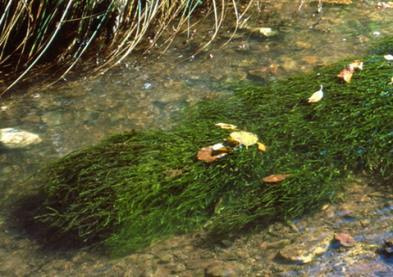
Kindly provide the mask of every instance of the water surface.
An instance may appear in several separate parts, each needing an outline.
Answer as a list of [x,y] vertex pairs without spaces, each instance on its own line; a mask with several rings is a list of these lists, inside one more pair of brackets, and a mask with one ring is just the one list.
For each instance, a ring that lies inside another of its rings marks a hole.
[[[198,55],[194,55],[198,45],[208,32],[210,25],[201,25],[197,30],[192,30],[193,38],[189,39],[185,34],[178,37],[164,55],[156,55],[154,48],[151,55],[140,59],[131,58],[118,67],[98,78],[83,78],[48,89],[32,87],[0,102],[0,128],[16,127],[39,134],[44,139],[42,143],[23,150],[1,151],[0,156],[0,196],[3,200],[16,191],[24,190],[20,183],[27,177],[35,174],[41,166],[76,149],[96,143],[109,135],[134,129],[156,128],[167,129],[176,123],[176,115],[183,108],[202,100],[231,94],[221,85],[236,80],[250,80],[263,84],[273,80],[333,63],[341,59],[364,54],[369,44],[379,38],[393,33],[393,9],[379,9],[376,1],[360,1],[348,6],[332,6],[324,5],[321,13],[316,13],[316,5],[305,5],[301,11],[297,11],[297,1],[282,0],[278,1],[267,1],[254,10],[254,14],[233,37],[231,41],[226,41],[232,36],[233,26],[228,23],[214,43]],[[114,265],[103,259],[82,251],[56,254],[38,251],[39,246],[14,230],[9,229],[0,218],[0,246],[0,273],[7,275],[45,274],[50,275],[72,270],[88,274],[106,274],[105,268],[113,269]],[[387,222],[392,222],[391,204],[375,202],[370,211],[369,220],[379,222],[382,215]],[[165,251],[152,249],[149,254],[143,253],[139,256],[132,256],[137,267],[151,262],[150,267],[155,268],[151,258],[142,255],[160,256]],[[327,257],[318,266],[306,269],[315,274],[334,261],[335,257]],[[259,27],[269,27],[278,33],[268,38],[256,31]],[[389,233],[381,227],[371,232],[375,235],[374,242],[379,241]],[[184,269],[178,272],[194,272],[191,265],[187,265],[188,258],[183,258]],[[224,252],[206,252],[207,257],[223,257]],[[308,224],[322,225],[322,222],[303,220]],[[389,263],[381,259],[376,263],[380,267]],[[237,250],[244,249],[246,242],[239,242]],[[247,267],[253,268],[251,264],[238,258]],[[2,210],[1,218],[6,218],[8,211]],[[342,220],[338,215],[336,225]],[[170,254],[180,250],[175,247]],[[94,273],[95,266],[101,269]],[[294,270],[287,274],[298,274]],[[382,212],[381,216],[374,215]]]

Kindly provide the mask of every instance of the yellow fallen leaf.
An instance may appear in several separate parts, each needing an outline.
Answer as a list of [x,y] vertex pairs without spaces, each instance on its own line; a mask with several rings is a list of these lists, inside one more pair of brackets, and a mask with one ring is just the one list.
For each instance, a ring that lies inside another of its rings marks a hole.
[[353,75],[354,70],[352,70],[349,68],[345,68],[336,76],[339,78],[343,80],[347,83],[350,83]]
[[392,86],[393,82],[393,77],[391,77],[391,80],[389,84],[391,84]]
[[257,142],[258,150],[262,152],[266,152],[266,147],[263,143],[259,142]]
[[323,87],[324,86],[320,85],[320,90],[317,91],[312,94],[311,97],[308,98],[308,103],[314,103],[318,102],[322,99],[324,95],[323,91]]
[[236,142],[247,147],[255,144],[258,142],[258,138],[256,134],[250,132],[242,131],[235,131],[230,134],[229,140],[232,141]]
[[223,129],[233,130],[237,130],[237,126],[232,124],[222,123],[217,123],[214,125]]

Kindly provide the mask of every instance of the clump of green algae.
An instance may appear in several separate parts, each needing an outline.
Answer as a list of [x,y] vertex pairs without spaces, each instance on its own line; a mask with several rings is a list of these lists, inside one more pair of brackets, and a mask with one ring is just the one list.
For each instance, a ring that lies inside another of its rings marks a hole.
[[[215,235],[239,232],[247,227],[266,223],[272,220],[294,217],[318,207],[324,202],[334,200],[348,176],[354,173],[366,172],[379,180],[389,182],[393,181],[393,85],[388,83],[393,75],[393,63],[384,60],[383,55],[393,47],[393,39],[387,39],[372,49],[371,55],[363,59],[365,66],[364,70],[356,73],[350,85],[340,82],[336,76],[351,60],[347,60],[309,74],[304,74],[262,86],[246,83],[233,84],[234,95],[228,99],[205,101],[187,109],[178,125],[170,131],[155,130],[130,133],[114,136],[96,146],[72,153],[51,165],[41,177],[42,190],[45,200],[37,211],[36,219],[55,229],[58,234],[71,234],[85,241],[102,240],[119,254],[140,248],[169,235],[197,230],[202,228]],[[195,159],[199,148],[219,142],[228,135],[228,131],[213,127],[218,121],[235,124],[245,130],[256,133],[268,148],[266,153],[257,152],[255,147],[241,148],[219,161],[208,165]],[[292,175],[278,185],[268,185],[261,182],[261,178],[274,173],[287,173]],[[320,83],[324,85],[325,96],[321,102],[310,105],[303,102],[319,87]]]

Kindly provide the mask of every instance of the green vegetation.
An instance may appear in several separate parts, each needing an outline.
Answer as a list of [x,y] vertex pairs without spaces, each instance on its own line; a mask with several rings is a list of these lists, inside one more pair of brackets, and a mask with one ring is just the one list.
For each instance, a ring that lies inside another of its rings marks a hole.
[[[311,211],[325,202],[334,200],[352,174],[368,174],[380,182],[393,182],[393,85],[389,84],[393,73],[393,63],[386,61],[381,54],[393,44],[392,38],[375,47],[371,55],[364,58],[364,70],[356,72],[350,85],[342,83],[336,76],[340,70],[352,60],[347,60],[312,73],[274,82],[266,86],[258,86],[247,83],[230,84],[230,88],[235,92],[230,98],[205,101],[185,110],[177,127],[169,131],[152,130],[114,136],[96,146],[73,153],[52,164],[41,176],[41,193],[45,199],[36,212],[36,220],[52,228],[60,236],[71,235],[83,241],[103,240],[115,253],[123,253],[140,248],[169,235],[203,229],[212,235],[221,237],[230,233],[234,234],[253,226],[265,226],[269,221],[295,217]],[[229,135],[228,131],[213,127],[216,122],[234,123],[242,129],[256,133],[268,147],[265,153],[257,152],[256,147],[242,148],[214,163],[208,165],[196,159],[198,149],[221,141]],[[261,182],[261,178],[274,173],[287,173],[292,175],[279,184],[269,185]],[[308,104],[303,101],[319,88],[320,83],[324,85],[325,96],[320,103]]]
[[163,50],[175,35],[186,30],[197,22],[191,18],[195,13],[203,11],[206,16],[213,15],[214,21],[212,39],[216,36],[225,15],[232,14],[235,21],[239,19],[241,12],[247,10],[248,6],[236,7],[233,2],[212,0],[204,1],[197,0],[157,1],[115,0],[60,0],[56,1],[42,0],[29,0],[25,1],[7,0],[0,0],[0,72],[7,72],[1,74],[0,85],[4,80],[8,81],[8,90],[30,73],[32,68],[41,63],[40,73],[45,68],[50,68],[52,73],[58,71],[55,77],[63,78],[81,59],[93,61],[95,73],[102,72],[117,64],[135,50],[145,50],[153,47],[162,34],[166,34],[160,44]]

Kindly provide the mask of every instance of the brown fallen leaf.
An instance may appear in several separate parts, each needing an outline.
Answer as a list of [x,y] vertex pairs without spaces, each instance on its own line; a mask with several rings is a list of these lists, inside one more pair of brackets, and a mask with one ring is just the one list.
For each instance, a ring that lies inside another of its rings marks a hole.
[[214,151],[214,150],[212,146],[207,146],[209,147],[204,147],[199,150],[197,154],[197,159],[206,163],[211,163],[217,160],[222,158],[228,154],[228,153],[225,152],[216,154],[215,156]]
[[355,240],[352,237],[352,236],[346,233],[337,233],[336,235],[335,233],[334,239],[339,242],[341,246],[347,247],[351,247],[355,244]]
[[263,182],[271,184],[278,183],[284,180],[291,175],[289,174],[274,174],[267,176],[262,179]]
[[210,147],[202,147],[198,152],[197,156],[198,160],[200,160],[204,162],[209,163],[216,161],[218,158],[214,156],[213,155],[213,149]]
[[354,72],[354,70],[349,68],[345,68],[336,76],[339,78],[345,81],[346,83],[350,83]]

